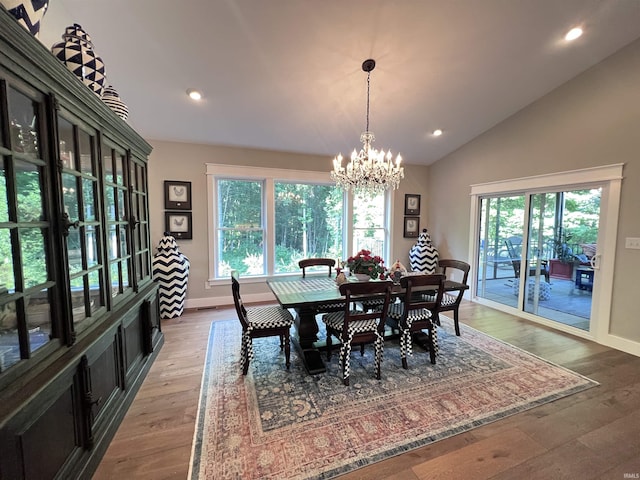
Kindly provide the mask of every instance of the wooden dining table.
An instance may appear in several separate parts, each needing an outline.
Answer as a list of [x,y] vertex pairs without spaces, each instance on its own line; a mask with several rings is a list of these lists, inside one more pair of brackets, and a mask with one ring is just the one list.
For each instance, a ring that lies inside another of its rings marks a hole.
[[[326,277],[305,277],[298,276],[268,279],[267,284],[282,307],[296,310],[295,321],[296,334],[292,336],[292,342],[298,351],[309,374],[317,374],[325,372],[326,368],[320,350],[325,345],[318,337],[319,328],[316,319],[317,315],[344,304],[345,298],[341,295],[337,284],[334,278]],[[444,291],[458,291],[468,289],[468,285],[450,280],[445,280]],[[405,292],[400,285],[393,284],[392,293],[396,298]]]

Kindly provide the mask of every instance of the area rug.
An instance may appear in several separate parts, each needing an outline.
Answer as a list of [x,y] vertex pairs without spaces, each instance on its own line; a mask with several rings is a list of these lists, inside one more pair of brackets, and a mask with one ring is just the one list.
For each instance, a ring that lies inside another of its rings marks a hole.
[[443,316],[439,336],[440,354],[435,365],[430,364],[428,353],[416,347],[406,370],[402,369],[397,341],[386,341],[380,382],[374,378],[373,348],[367,348],[363,357],[357,348],[352,352],[350,386],[343,386],[337,352],[327,364],[327,373],[309,376],[292,347],[291,370],[286,370],[277,338],[254,339],[255,358],[246,377],[242,376],[239,360],[241,331],[237,320],[214,322],[211,328],[191,460],[189,479],[327,479],[575,393],[598,384],[594,381],[461,324],[461,337],[455,337],[451,320]]

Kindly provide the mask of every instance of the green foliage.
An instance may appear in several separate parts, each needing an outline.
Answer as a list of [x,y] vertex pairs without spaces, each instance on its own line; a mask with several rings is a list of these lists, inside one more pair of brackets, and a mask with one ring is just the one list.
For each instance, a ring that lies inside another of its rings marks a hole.
[[[529,228],[532,250],[537,255],[543,258],[558,258],[571,262],[574,254],[579,252],[579,244],[597,242],[601,192],[599,188],[560,192],[551,192],[531,195],[531,205],[532,219]],[[487,256],[508,258],[504,251],[504,240],[513,236],[523,236],[526,201],[525,195],[513,195],[505,197],[483,199],[482,206],[481,238],[489,238]],[[540,241],[540,248],[536,247]]]

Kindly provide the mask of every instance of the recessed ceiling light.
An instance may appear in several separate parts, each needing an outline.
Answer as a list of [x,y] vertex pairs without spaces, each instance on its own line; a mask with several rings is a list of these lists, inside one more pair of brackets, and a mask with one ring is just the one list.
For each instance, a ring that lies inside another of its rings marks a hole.
[[443,133],[444,132],[440,129],[437,129],[432,132],[432,135],[437,137],[442,135]]
[[193,89],[188,89],[187,92],[188,96],[193,100],[198,101],[202,99],[202,95],[200,91]]
[[567,32],[564,38],[568,41],[572,41],[578,38],[583,34],[583,30],[579,27],[574,27],[576,28],[573,28]]

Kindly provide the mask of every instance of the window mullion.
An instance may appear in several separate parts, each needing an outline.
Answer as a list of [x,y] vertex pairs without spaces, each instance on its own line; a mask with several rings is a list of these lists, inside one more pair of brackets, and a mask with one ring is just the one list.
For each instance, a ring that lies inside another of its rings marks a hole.
[[266,178],[265,182],[263,200],[263,223],[265,244],[265,263],[267,276],[275,274],[275,187],[273,178]]

